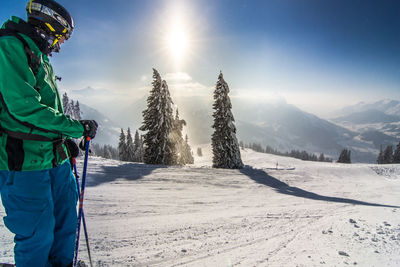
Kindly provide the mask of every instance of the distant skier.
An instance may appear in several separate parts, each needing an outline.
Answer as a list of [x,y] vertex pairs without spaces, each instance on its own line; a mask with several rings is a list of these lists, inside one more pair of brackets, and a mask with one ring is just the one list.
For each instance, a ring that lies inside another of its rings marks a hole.
[[[4,224],[15,236],[15,262],[17,267],[71,266],[74,255],[74,243],[76,234],[77,218],[76,210],[77,196],[76,185],[68,158],[68,151],[64,142],[69,138],[78,138],[82,136],[95,137],[98,125],[94,120],[76,121],[64,115],[54,73],[48,57],[52,52],[59,52],[61,44],[70,37],[74,27],[72,18],[65,8],[52,0],[30,0],[26,6],[28,22],[14,16],[2,25],[0,32],[0,186],[2,202],[6,213]],[[70,146],[76,146],[73,142],[68,142]]]

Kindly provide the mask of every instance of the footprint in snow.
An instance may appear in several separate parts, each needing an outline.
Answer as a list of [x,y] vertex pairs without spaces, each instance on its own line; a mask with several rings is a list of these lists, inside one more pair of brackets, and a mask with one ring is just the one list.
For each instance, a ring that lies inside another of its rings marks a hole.
[[349,257],[349,253],[348,255],[347,253],[343,251],[339,251],[339,253],[338,251],[339,255]]

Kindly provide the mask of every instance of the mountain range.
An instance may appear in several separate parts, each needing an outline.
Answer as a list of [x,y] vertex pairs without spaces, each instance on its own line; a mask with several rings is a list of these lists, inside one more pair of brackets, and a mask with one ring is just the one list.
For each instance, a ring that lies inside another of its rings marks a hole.
[[120,126],[97,110],[88,106],[84,104],[80,103],[80,108],[82,115],[82,119],[94,119],[99,125],[99,129],[96,136],[94,140],[95,143],[104,144],[110,144],[114,146],[118,143],[118,140],[120,132]]

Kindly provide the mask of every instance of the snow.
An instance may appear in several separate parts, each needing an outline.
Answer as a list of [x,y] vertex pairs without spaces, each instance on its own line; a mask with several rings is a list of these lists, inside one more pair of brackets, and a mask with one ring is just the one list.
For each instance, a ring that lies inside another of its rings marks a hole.
[[[400,266],[400,169],[397,165],[349,164],[309,162],[246,150],[240,150],[246,168],[238,170],[212,169],[211,145],[203,145],[203,157],[195,157],[195,164],[184,167],[170,167],[128,163],[94,157],[90,157],[88,178],[84,205],[92,252],[95,266],[341,266],[345,265],[372,266]],[[13,262],[13,249],[12,236],[0,222],[0,262]],[[80,257],[87,262],[84,238],[81,239]],[[5,215],[1,208],[0,215]]]

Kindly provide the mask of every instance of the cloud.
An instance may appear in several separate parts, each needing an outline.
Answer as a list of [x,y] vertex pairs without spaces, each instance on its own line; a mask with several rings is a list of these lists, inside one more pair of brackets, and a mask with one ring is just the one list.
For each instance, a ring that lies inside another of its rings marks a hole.
[[77,90],[72,90],[71,93],[75,95],[86,96],[98,96],[111,95],[115,93],[111,91],[106,89],[95,89],[89,86],[85,88]]
[[167,73],[164,78],[167,82],[176,83],[183,83],[187,82],[192,81],[192,77],[187,74],[188,73],[182,72],[177,72],[173,73]]
[[167,73],[164,77],[168,84],[169,89],[172,95],[177,97],[188,96],[210,96],[211,92],[212,92],[211,87],[207,86],[203,84],[193,80],[193,79],[189,74],[182,72],[178,72],[174,73]]

